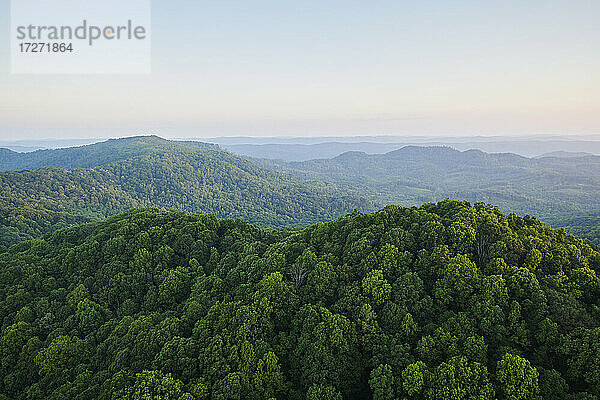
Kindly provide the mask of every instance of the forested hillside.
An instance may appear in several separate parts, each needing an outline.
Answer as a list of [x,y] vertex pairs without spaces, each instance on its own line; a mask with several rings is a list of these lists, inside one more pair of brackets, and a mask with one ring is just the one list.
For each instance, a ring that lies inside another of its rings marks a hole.
[[219,150],[217,145],[193,141],[181,142],[169,141],[156,136],[138,136],[110,140],[90,145],[48,150],[41,150],[25,153],[20,153],[0,148],[0,171],[35,169],[51,166],[69,169],[78,168],[90,168],[108,164],[133,157],[154,154],[158,151],[165,152],[176,152],[185,147],[194,149]]
[[555,224],[558,226],[564,227],[567,231],[577,236],[585,238],[595,245],[597,249],[600,249],[600,214],[597,215],[581,216],[576,215],[568,217],[568,216],[556,219]]
[[[277,170],[295,174],[302,178],[318,182],[334,183],[346,187],[358,188],[380,206],[389,204],[414,205],[451,198],[477,202],[487,202],[499,206],[502,211],[533,215],[556,227],[560,227],[564,218],[581,217],[587,220],[600,213],[600,156],[527,158],[512,154],[490,154],[475,150],[461,152],[448,147],[424,147],[408,146],[399,150],[384,154],[369,155],[361,152],[348,152],[332,159],[314,160],[302,162],[287,162],[268,160],[259,160],[262,165]],[[570,226],[571,232],[583,235],[591,240],[596,240],[598,227]]]
[[21,240],[34,238],[59,228],[79,223],[100,220],[133,207],[149,207],[175,208],[202,213],[214,213],[221,217],[240,218],[262,226],[277,227],[305,225],[326,219],[332,219],[352,210],[369,208],[367,201],[353,191],[341,189],[331,185],[307,183],[296,177],[262,168],[251,162],[221,150],[216,146],[193,142],[173,142],[155,137],[139,137],[109,141],[84,147],[21,154],[20,165],[30,167],[45,166],[41,169],[0,172],[0,250]]
[[493,207],[446,201],[417,208],[388,207],[374,214],[353,213],[341,219],[293,232],[263,230],[238,220],[223,220],[176,211],[140,210],[128,212],[103,222],[64,229],[44,238],[22,243],[0,255],[1,393],[11,399],[379,399],[597,399],[600,394],[600,280],[600,255],[577,238],[548,228],[534,219],[502,214]]

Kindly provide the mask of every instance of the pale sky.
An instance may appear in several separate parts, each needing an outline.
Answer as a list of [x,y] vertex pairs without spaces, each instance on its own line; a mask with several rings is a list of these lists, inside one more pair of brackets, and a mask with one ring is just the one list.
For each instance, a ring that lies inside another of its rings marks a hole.
[[99,137],[152,133],[167,137],[211,137],[225,135],[291,136],[348,135],[453,135],[600,134],[600,0],[418,1],[338,1],[316,0],[290,1],[241,1],[155,0],[152,4],[152,74],[144,75],[10,75],[9,37],[10,23],[9,0],[0,0],[0,140]]

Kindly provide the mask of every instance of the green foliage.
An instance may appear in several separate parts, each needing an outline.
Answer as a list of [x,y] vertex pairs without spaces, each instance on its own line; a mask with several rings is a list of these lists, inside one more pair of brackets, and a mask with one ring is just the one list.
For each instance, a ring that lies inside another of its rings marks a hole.
[[426,382],[429,380],[429,372],[426,365],[423,361],[418,361],[407,366],[402,373],[402,388],[407,395],[413,398],[419,398],[424,390]]
[[353,213],[335,221],[293,230],[267,230],[239,220],[222,220],[213,215],[193,215],[180,211],[132,210],[101,222],[63,229],[42,238],[17,244],[0,256],[0,394],[11,399],[288,399],[292,400],[367,399],[594,399],[600,397],[600,254],[582,240],[547,227],[534,219],[503,214],[490,206],[448,200],[415,208],[391,206],[372,214]]
[[189,393],[185,393],[182,389],[182,383],[172,378],[171,374],[164,375],[156,371],[144,371],[141,373],[137,374],[135,382],[133,386],[123,389],[113,397],[116,400],[192,400],[195,398]]
[[51,342],[47,348],[43,349],[36,355],[35,360],[41,374],[45,375],[52,374],[58,374],[64,371],[72,368],[77,365],[85,353],[84,343],[77,337],[63,336],[59,336]]
[[368,296],[372,298],[373,303],[377,305],[381,305],[387,301],[391,293],[391,286],[383,277],[383,272],[380,270],[371,270],[367,275],[364,279],[363,277],[362,286],[364,291]]
[[[490,154],[478,150],[458,151],[449,147],[427,147],[407,146],[385,154],[369,154],[358,152],[348,152],[330,159],[323,158],[300,162],[290,162],[271,160],[260,160],[261,165],[274,170],[290,173],[313,182],[323,182],[343,187],[356,189],[370,197],[375,204],[381,206],[392,203],[408,206],[449,198],[478,202],[494,203],[502,210],[525,215],[534,215],[554,227],[564,227],[568,232],[583,237],[600,247],[600,157],[592,156],[565,158],[552,157],[528,158],[509,153]],[[474,242],[473,231],[451,228],[450,234],[455,235],[457,246],[464,247]]]
[[380,365],[371,372],[369,383],[373,396],[373,400],[392,400],[394,397],[394,379],[390,365]]
[[596,248],[600,248],[600,213],[595,213],[591,212],[590,215],[556,215],[547,218],[547,222],[556,227],[563,227],[568,232],[574,235],[588,239]]
[[341,394],[334,388],[330,386],[320,385],[313,385],[307,392],[306,400],[341,400],[342,398]]
[[507,354],[498,362],[497,369],[497,377],[499,392],[503,394],[503,398],[516,400],[537,398],[539,392],[538,379],[539,375],[536,369],[531,366],[529,361],[517,355]]
[[332,219],[356,208],[367,209],[369,204],[353,191],[344,190],[328,185],[307,183],[293,176],[264,169],[251,162],[221,150],[217,146],[196,142],[175,142],[151,136],[115,140],[74,148],[38,151],[31,153],[14,153],[14,160],[0,161],[0,170],[34,168],[40,169],[0,173],[0,250],[23,240],[31,239],[64,227],[87,222],[99,221],[134,207],[174,208],[201,213],[214,213],[220,217],[241,218],[265,227],[286,227],[309,224],[325,219]]

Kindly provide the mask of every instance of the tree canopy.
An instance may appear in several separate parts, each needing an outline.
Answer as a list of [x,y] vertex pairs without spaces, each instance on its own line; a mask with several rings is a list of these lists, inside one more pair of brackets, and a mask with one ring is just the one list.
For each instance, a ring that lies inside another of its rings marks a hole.
[[318,223],[301,230],[272,230],[259,228],[242,221],[156,209],[131,210],[102,222],[62,229],[43,238],[19,243],[0,255],[0,393],[10,399],[508,399],[600,399],[600,280],[600,254],[580,239],[549,228],[533,218],[506,215],[491,206],[448,200],[410,208],[390,206],[376,213],[355,212],[332,222]]
[[20,241],[35,238],[60,228],[86,222],[99,221],[134,207],[175,208],[198,213],[213,213],[220,217],[241,218],[264,227],[280,227],[305,226],[318,221],[335,218],[355,209],[370,209],[369,203],[354,191],[341,189],[331,185],[307,183],[296,177],[264,169],[251,162],[221,150],[217,146],[194,142],[175,142],[153,137],[138,137],[109,141],[82,147],[26,153],[15,153],[15,161],[5,160],[3,164],[15,167],[43,167],[38,169],[0,173],[0,250]]

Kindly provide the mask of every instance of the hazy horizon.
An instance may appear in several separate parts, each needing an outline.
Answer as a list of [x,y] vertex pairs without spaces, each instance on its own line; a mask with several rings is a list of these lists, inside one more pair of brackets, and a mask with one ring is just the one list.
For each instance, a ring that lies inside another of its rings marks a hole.
[[[218,144],[221,148],[242,156],[267,159],[276,158],[291,161],[302,161],[313,159],[331,158],[349,151],[357,151],[369,154],[381,154],[396,150],[406,146],[448,146],[460,151],[479,150],[488,153],[512,153],[527,157],[537,157],[552,153],[560,153],[600,155],[600,135],[572,135],[568,136],[554,135],[496,136],[374,136],[232,136],[210,137],[164,137],[163,139],[178,141],[195,141]],[[154,136],[159,135],[130,135],[125,137],[30,139],[24,139],[13,141],[0,141],[0,147],[23,153],[39,150],[65,148],[83,146],[103,142],[110,139],[121,139]]]
[[12,139],[7,139],[0,137],[0,144],[13,143],[34,143],[70,141],[97,142],[113,139],[121,139],[138,137],[153,136],[168,140],[183,141],[187,140],[200,141],[213,139],[230,140],[247,140],[268,143],[291,143],[307,141],[313,143],[324,143],[333,141],[354,142],[364,141],[377,143],[394,142],[398,140],[455,140],[471,142],[483,141],[508,140],[590,140],[595,141],[600,140],[600,133],[578,134],[555,134],[549,133],[545,134],[495,135],[474,134],[470,135],[441,135],[409,134],[397,135],[393,134],[333,135],[248,135],[233,134],[227,135],[214,135],[196,136],[192,133],[186,136],[164,135],[154,132],[134,132],[118,135],[109,134],[101,136],[89,135],[83,132],[81,134],[69,136],[59,135],[44,137],[23,137]]

